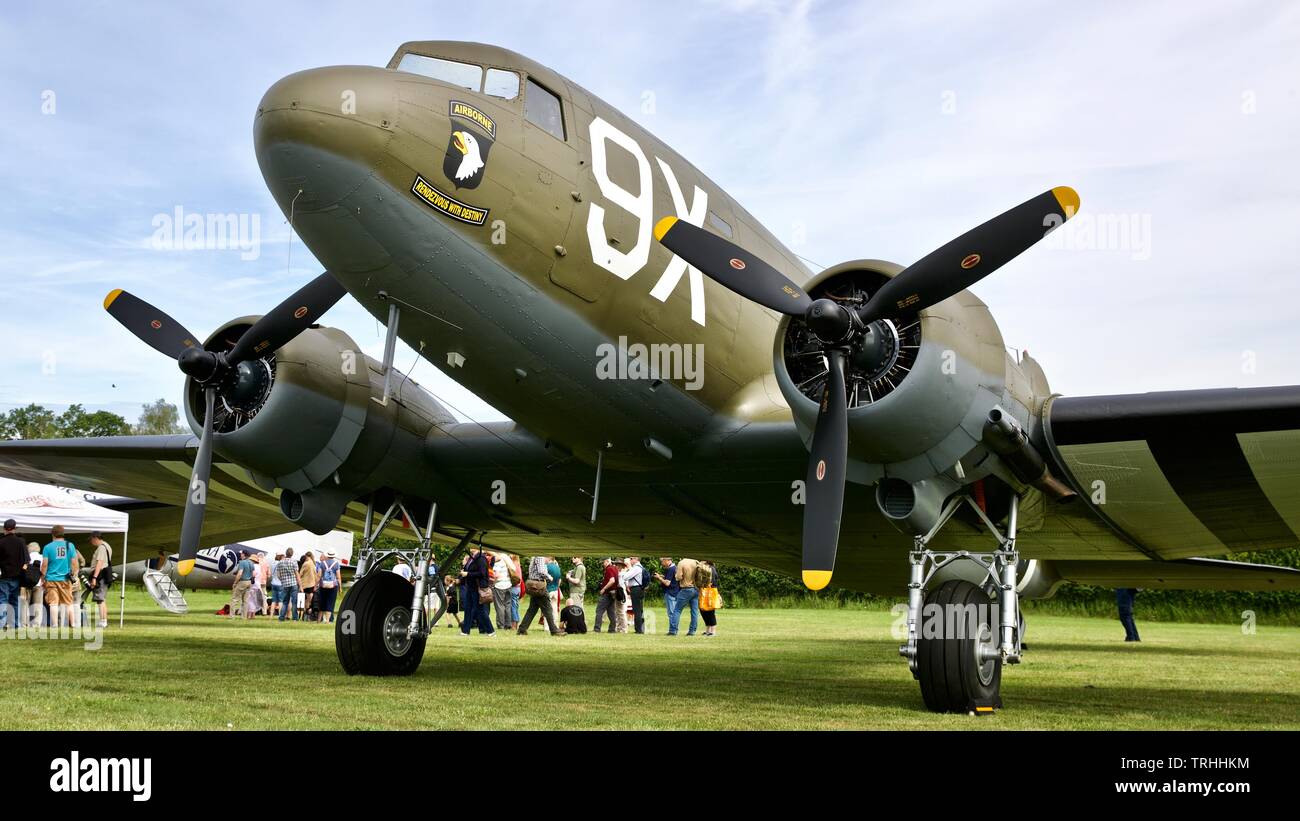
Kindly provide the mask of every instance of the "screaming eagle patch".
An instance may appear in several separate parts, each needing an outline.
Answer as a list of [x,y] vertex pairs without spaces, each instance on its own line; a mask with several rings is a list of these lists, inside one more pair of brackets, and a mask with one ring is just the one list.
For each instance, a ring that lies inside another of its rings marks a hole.
[[[480,185],[496,132],[496,122],[485,113],[466,103],[454,100],[449,103],[449,115],[452,120],[452,129],[445,155],[443,167],[444,174],[457,189],[473,189]],[[462,119],[479,127],[473,129],[457,121]]]

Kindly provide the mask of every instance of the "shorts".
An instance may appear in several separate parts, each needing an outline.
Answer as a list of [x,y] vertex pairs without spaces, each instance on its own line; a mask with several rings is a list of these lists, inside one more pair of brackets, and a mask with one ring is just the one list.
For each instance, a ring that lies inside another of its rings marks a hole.
[[105,602],[108,588],[108,585],[106,576],[101,576],[94,585],[92,591],[94,602],[101,603]]
[[74,602],[73,588],[71,581],[54,581],[46,580],[44,584],[45,604],[50,605],[61,605],[72,606]]
[[319,589],[318,594],[315,600],[319,607],[321,613],[333,613],[336,599],[338,591],[338,587],[328,588],[323,587]]

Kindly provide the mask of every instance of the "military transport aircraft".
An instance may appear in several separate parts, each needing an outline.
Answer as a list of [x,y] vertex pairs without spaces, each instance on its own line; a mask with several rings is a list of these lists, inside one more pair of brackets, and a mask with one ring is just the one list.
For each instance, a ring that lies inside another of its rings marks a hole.
[[[273,84],[256,109],[253,140],[266,185],[326,272],[264,316],[239,317],[201,338],[135,295],[116,290],[104,301],[109,314],[183,370],[191,435],[0,443],[0,474],[132,495],[132,545],[167,546],[180,527],[182,570],[200,544],[244,540],[295,525],[319,532],[343,526],[366,534],[335,641],[347,673],[410,674],[419,665],[429,630],[409,584],[380,567],[374,537],[401,521],[418,569],[437,536],[525,553],[695,555],[801,575],[812,589],[827,585],[908,595],[907,640],[901,648],[930,710],[969,711],[998,707],[1002,666],[1022,659],[1018,599],[1049,596],[1063,579],[1112,586],[1272,590],[1300,587],[1298,572],[1202,558],[1235,551],[1294,547],[1300,529],[1300,387],[1087,397],[1057,397],[1035,359],[1009,355],[989,309],[967,289],[1075,214],[1080,198],[1067,186],[1039,194],[907,266],[864,258],[813,274],[748,212],[671,148],[579,85],[516,53],[488,45],[434,41],[403,44],[386,67],[342,66],[300,71]],[[391,367],[397,337],[514,422],[457,422],[437,399]],[[389,329],[383,362],[366,358],[345,332],[315,322],[348,293]],[[956,610],[974,614],[974,629],[933,629],[931,613]]]

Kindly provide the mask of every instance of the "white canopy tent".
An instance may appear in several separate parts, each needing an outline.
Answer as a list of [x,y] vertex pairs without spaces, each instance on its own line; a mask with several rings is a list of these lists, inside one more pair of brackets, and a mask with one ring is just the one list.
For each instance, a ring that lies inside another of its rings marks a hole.
[[[95,494],[68,488],[21,481],[0,477],[0,521],[11,519],[17,522],[17,532],[29,540],[44,544],[48,539],[51,527],[62,524],[67,534],[86,534],[94,531],[122,534],[121,577],[125,579],[129,518],[128,514],[95,505],[91,500]],[[120,602],[119,627],[124,623],[125,586],[120,584]]]

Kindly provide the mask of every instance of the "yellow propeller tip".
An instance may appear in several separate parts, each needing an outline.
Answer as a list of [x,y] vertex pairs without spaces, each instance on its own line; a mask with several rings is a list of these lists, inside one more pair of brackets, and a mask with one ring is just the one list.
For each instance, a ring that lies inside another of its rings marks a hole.
[[662,241],[664,236],[673,226],[679,219],[674,216],[667,216],[660,220],[654,227],[654,235],[657,241]]
[[1078,211],[1080,204],[1080,197],[1074,189],[1068,186],[1060,186],[1052,189],[1052,192],[1058,202],[1064,210],[1066,219],[1070,218]]
[[108,293],[103,302],[103,307],[107,310],[116,299],[123,293],[123,289],[115,289]]
[[178,561],[178,573],[183,576],[189,575],[192,571],[196,561],[192,559]]
[[829,583],[832,577],[832,571],[818,570],[802,570],[802,581],[808,589],[816,591],[825,588]]

